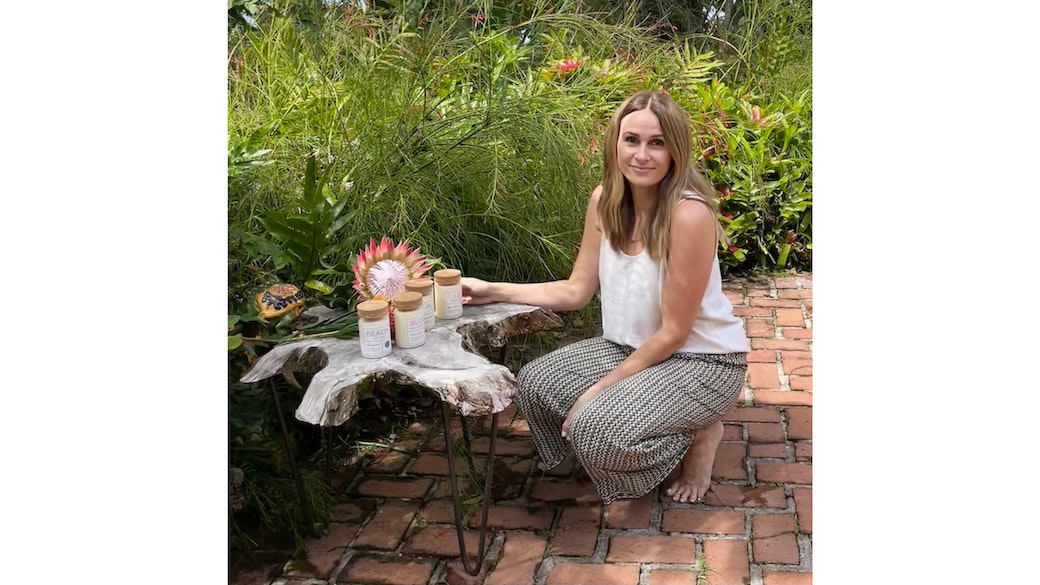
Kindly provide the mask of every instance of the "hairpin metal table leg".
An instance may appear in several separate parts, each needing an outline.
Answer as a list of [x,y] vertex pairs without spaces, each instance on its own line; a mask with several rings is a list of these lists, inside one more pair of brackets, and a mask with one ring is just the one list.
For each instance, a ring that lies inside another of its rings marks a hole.
[[491,430],[488,453],[485,466],[485,483],[483,496],[477,560],[475,566],[471,568],[467,558],[467,553],[464,538],[464,526],[459,498],[458,480],[455,469],[454,452],[454,445],[449,424],[449,407],[447,403],[442,403],[442,417],[445,440],[445,446],[454,515],[456,525],[461,561],[466,572],[473,576],[479,573],[485,554],[485,546],[487,523],[490,502],[492,495],[492,485],[497,427],[498,413],[492,413]]
[[285,448],[290,465],[297,493],[298,502],[301,508],[301,512],[306,528],[307,534],[317,535],[314,525],[312,521],[308,503],[305,497],[302,480],[298,466],[297,466],[287,427],[277,394],[276,387],[273,379],[270,379],[270,388],[272,397],[285,444]]

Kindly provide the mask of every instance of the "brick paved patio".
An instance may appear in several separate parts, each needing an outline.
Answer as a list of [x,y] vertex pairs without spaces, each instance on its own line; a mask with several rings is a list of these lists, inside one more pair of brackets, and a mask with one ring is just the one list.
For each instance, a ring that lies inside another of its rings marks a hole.
[[[489,514],[488,551],[480,573],[472,578],[461,568],[455,531],[439,420],[416,424],[396,440],[395,450],[358,470],[348,482],[325,535],[309,542],[307,561],[272,561],[267,567],[237,574],[231,581],[236,585],[314,585],[325,584],[376,585],[800,585],[812,583],[812,276],[808,274],[775,278],[729,279],[724,290],[745,322],[752,348],[747,382],[737,407],[724,418],[725,433],[714,468],[713,489],[702,504],[679,504],[660,498],[660,487],[642,498],[601,506],[586,475],[569,460],[546,474],[537,469],[535,451],[525,423],[511,409],[500,415],[496,459],[495,499]],[[487,436],[474,436],[474,452],[487,453]],[[474,528],[466,534],[467,551],[476,551],[478,534]],[[479,515],[473,515],[467,526],[478,527]]]

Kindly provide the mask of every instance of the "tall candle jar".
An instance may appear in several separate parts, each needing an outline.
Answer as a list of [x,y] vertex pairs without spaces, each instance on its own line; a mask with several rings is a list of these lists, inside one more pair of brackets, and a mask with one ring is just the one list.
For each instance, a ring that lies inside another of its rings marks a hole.
[[400,348],[413,348],[425,344],[425,321],[422,311],[422,294],[414,291],[407,291],[395,295],[392,300],[394,308],[395,345]]
[[442,269],[434,272],[435,292],[435,316],[439,319],[454,319],[460,317],[463,312],[462,304],[461,271],[457,269]]
[[422,308],[426,329],[431,328],[435,323],[435,303],[433,291],[433,281],[428,278],[423,277],[421,278],[411,279],[405,282],[405,287],[407,291],[418,292],[423,295]]
[[366,358],[380,358],[390,354],[391,350],[391,338],[388,307],[388,302],[379,300],[371,300],[362,302],[357,305],[358,321],[358,335],[360,340],[362,356]]

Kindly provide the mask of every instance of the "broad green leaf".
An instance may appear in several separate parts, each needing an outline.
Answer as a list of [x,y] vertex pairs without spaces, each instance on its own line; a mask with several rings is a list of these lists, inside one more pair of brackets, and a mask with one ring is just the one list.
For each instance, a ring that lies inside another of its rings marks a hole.
[[243,340],[241,334],[238,334],[234,336],[228,336],[228,350],[230,351],[235,349],[239,347],[243,344]]
[[313,278],[306,281],[304,285],[306,287],[324,294],[328,294],[333,292],[334,288],[323,282]]

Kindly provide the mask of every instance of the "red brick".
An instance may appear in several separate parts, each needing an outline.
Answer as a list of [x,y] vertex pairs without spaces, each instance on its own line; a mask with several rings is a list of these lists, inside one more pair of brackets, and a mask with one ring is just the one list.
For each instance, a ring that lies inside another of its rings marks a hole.
[[812,289],[804,290],[806,289],[797,290],[790,289],[786,290],[778,290],[778,297],[782,299],[812,299]]
[[787,572],[775,571],[763,571],[763,585],[812,585],[812,573]]
[[552,502],[564,500],[574,500],[582,502],[598,501],[598,494],[592,484],[586,483],[577,483],[573,481],[550,481],[541,478],[533,487],[530,494],[530,499]]
[[408,470],[409,474],[424,475],[447,475],[448,471],[447,466],[447,457],[431,453],[422,453],[415,461]]
[[750,581],[750,571],[747,550],[748,540],[709,540],[704,541],[703,545],[708,585],[744,585]]
[[812,361],[812,353],[807,349],[800,350],[784,349],[780,350],[781,361],[786,362],[789,360],[805,360]]
[[[421,528],[412,534],[403,548],[403,552],[427,554],[441,556],[460,556],[456,527],[439,527],[431,526]],[[479,532],[475,530],[465,530],[463,534],[467,555],[475,556],[479,554]],[[490,544],[494,537],[494,531],[489,529],[486,534],[485,541],[485,549]]]
[[746,333],[748,337],[774,338],[775,334],[774,327],[771,319],[748,319],[746,322]]
[[774,286],[778,289],[800,289],[806,287],[806,286],[811,289],[811,281],[807,281],[803,278],[799,277],[777,277],[774,282]]
[[788,408],[786,412],[787,417],[788,437],[791,440],[812,439],[812,408]]
[[763,286],[757,286],[749,288],[747,292],[747,296],[753,298],[769,298],[772,296],[768,285]]
[[565,508],[558,524],[551,547],[552,554],[568,556],[591,556],[595,550],[600,524],[600,508],[598,506],[589,508]]
[[785,374],[790,375],[799,375],[812,376],[812,359],[792,359],[794,358],[782,361],[782,368]]
[[749,445],[749,456],[752,458],[778,458],[785,459],[788,454],[787,444],[783,443],[771,444]]
[[753,558],[756,563],[791,564],[800,564],[797,537],[793,534],[782,534],[777,536],[762,538],[755,538],[752,544]]
[[778,375],[777,368],[775,363],[750,363],[748,366],[748,374],[749,386],[754,389],[776,389],[780,388],[780,383]]
[[751,349],[771,349],[801,351],[808,352],[810,346],[808,341],[802,340],[787,340],[765,339],[750,339]]
[[792,390],[812,391],[812,376],[791,376],[789,379],[789,383]]
[[795,508],[798,524],[799,532],[808,534],[812,533],[812,488],[793,488],[793,496],[795,503]]
[[779,299],[775,300],[771,299],[756,299],[749,300],[752,307],[767,307],[790,308],[800,308],[801,304],[798,300],[784,299]]
[[776,363],[777,361],[776,350],[752,350],[747,354],[747,358],[748,363]]
[[781,328],[781,336],[786,339],[808,340],[813,338],[812,329],[810,328],[801,327],[797,328]]
[[748,442],[753,444],[776,443],[782,443],[786,440],[783,425],[779,423],[761,423],[747,422],[748,434]]
[[455,523],[453,506],[449,497],[432,500],[425,505],[420,512],[420,518],[427,523]]
[[772,309],[763,307],[756,307],[740,306],[738,307],[734,307],[733,312],[735,316],[742,317],[772,317],[773,311]]
[[653,503],[653,492],[636,499],[618,500],[610,504],[607,509],[605,526],[609,528],[640,529],[649,528],[651,512]]
[[546,585],[637,585],[639,581],[639,565],[625,565],[574,563],[557,562],[548,575]]
[[502,553],[495,568],[486,581],[486,585],[529,585],[534,583],[534,576],[542,561],[546,545],[546,539],[527,532],[508,532],[506,536]]
[[621,562],[691,564],[696,562],[695,545],[695,539],[677,536],[637,536],[619,535],[611,538],[608,553],[606,558],[607,562]]
[[[460,557],[448,561],[445,565],[444,569],[444,573],[441,580],[437,583],[447,585],[480,585],[486,578],[490,563],[486,559],[478,569],[478,574],[475,576],[469,574],[463,564]],[[475,565],[477,558],[473,555],[469,555],[468,563],[471,567]]]
[[657,569],[650,572],[649,585],[697,585],[696,579],[697,575],[695,571],[688,569]]
[[678,532],[702,534],[728,534],[741,535],[745,534],[745,513],[731,510],[703,510],[683,508],[672,508],[664,511],[661,524],[661,532]]
[[810,464],[798,463],[780,463],[758,462],[756,472],[756,480],[762,482],[804,484],[812,484],[812,467]]
[[797,442],[795,445],[795,460],[799,462],[812,462],[812,443],[804,442]]
[[365,500],[363,501],[357,501],[338,504],[332,508],[331,512],[332,520],[338,522],[349,522],[362,523],[375,506],[371,500]]
[[776,308],[776,320],[777,324],[783,327],[804,327],[804,322],[801,309],[799,304],[798,308],[784,309]]
[[795,390],[756,390],[754,393],[754,401],[756,405],[800,406],[812,406],[812,393]]
[[357,493],[361,495],[391,498],[422,498],[432,483],[430,478],[417,478],[415,479],[394,480],[386,479],[368,479],[362,482],[357,488]]
[[716,478],[736,480],[745,480],[748,478],[745,460],[747,454],[746,449],[743,443],[721,443],[716,453],[716,457],[713,468],[712,476]]
[[732,409],[723,417],[723,421],[728,422],[781,422],[780,409],[773,407],[738,407]]
[[723,292],[732,305],[737,306],[743,304],[744,300],[744,295],[743,291],[738,291],[724,290]]
[[434,560],[402,559],[388,557],[367,556],[359,558],[352,559],[339,578],[339,582],[360,582],[391,585],[423,585],[428,582],[436,564]]
[[418,503],[413,503],[394,500],[389,500],[378,508],[372,519],[364,528],[353,544],[354,547],[369,547],[383,549],[392,549],[396,548],[411,522],[418,507]]
[[[545,529],[550,527],[552,523],[554,512],[551,508],[543,507],[529,507],[497,505],[493,505],[489,508],[488,519],[488,526],[509,529],[527,528],[532,529]],[[472,519],[470,525],[479,527],[480,511],[478,510]]]
[[752,516],[752,531],[755,539],[775,536],[788,533],[793,534],[796,532],[796,524],[794,515],[790,514],[756,514]]
[[707,505],[712,506],[762,508],[787,508],[787,500],[783,487],[762,485],[756,486],[741,486],[723,483],[715,485],[713,489],[709,491],[705,499]]
[[[524,456],[531,455],[536,451],[531,437],[519,437],[515,438],[499,437],[496,440],[495,449],[496,457],[499,456],[519,455]],[[487,454],[489,449],[490,441],[490,437],[475,437],[472,441],[472,452],[479,454]]]
[[740,424],[733,423],[735,424],[724,424],[724,433],[722,439],[724,441],[740,441],[744,440],[743,435],[743,426]]
[[402,470],[410,459],[410,455],[395,451],[380,451],[375,453],[372,462],[365,467],[366,472],[377,473],[396,473]]

